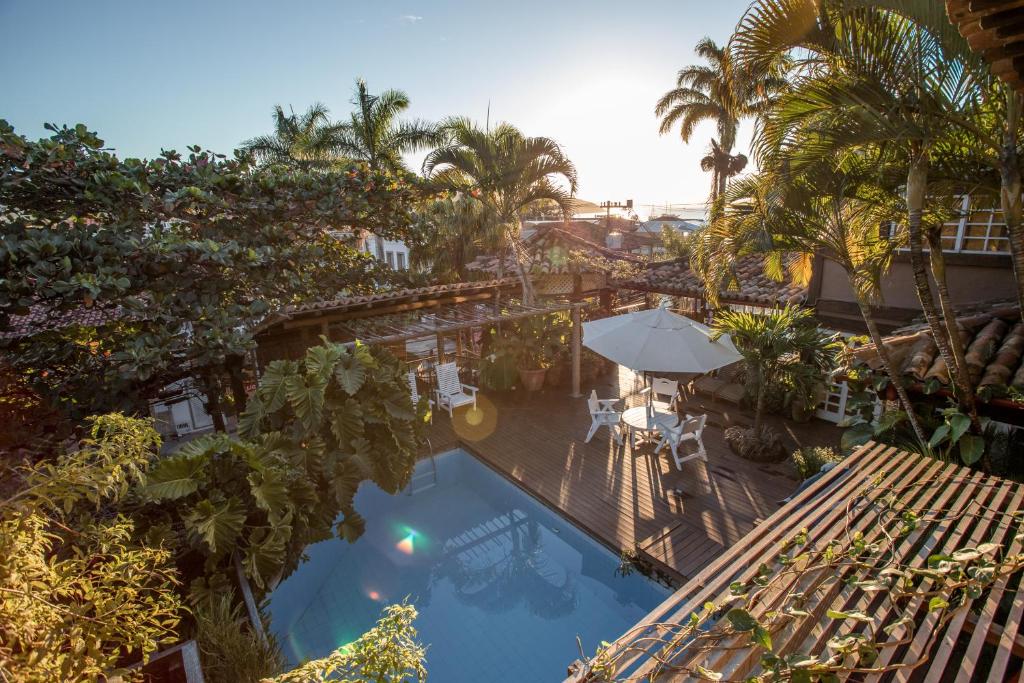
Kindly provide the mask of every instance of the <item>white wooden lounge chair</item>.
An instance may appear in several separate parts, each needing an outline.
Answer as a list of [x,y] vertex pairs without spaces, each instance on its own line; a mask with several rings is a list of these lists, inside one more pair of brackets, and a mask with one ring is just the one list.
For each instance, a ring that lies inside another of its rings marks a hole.
[[457,366],[455,362],[435,365],[435,374],[437,381],[437,386],[435,393],[438,407],[447,410],[452,418],[454,409],[464,405],[472,404],[474,410],[477,405],[477,396],[478,388],[473,386],[461,383],[459,378]]
[[[667,412],[673,411],[673,406],[680,395],[678,381],[655,377],[651,381],[652,404],[655,409],[660,411]],[[668,397],[667,401],[659,400],[659,397]]]
[[[418,388],[416,372],[413,369],[407,372],[407,381],[410,389],[411,399],[414,409],[418,406],[420,400],[420,396]],[[428,399],[429,413],[430,422],[432,423],[433,413],[434,401]]]
[[611,407],[619,399],[597,399],[596,389],[592,391],[588,399],[588,404],[592,423],[589,431],[585,439],[585,443],[589,443],[600,427],[607,426],[620,446],[623,442],[619,425],[622,413]]
[[[707,461],[707,453],[701,437],[707,420],[706,414],[695,417],[688,417],[679,421],[675,425],[660,423],[657,430],[663,435],[655,448],[655,453],[659,452],[668,444],[677,468],[681,470],[684,462],[698,458]],[[687,441],[694,441],[698,447],[697,453],[680,457],[679,450],[679,445]]]

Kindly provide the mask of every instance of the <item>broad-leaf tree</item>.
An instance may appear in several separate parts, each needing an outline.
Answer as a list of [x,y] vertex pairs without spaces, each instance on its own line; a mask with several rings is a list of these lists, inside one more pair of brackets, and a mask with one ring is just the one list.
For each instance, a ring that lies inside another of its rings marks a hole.
[[[270,308],[297,301],[370,291],[388,279],[387,271],[345,239],[346,230],[364,228],[386,237],[405,238],[416,223],[412,208],[418,196],[410,177],[371,171],[364,165],[309,173],[273,166],[258,169],[193,147],[186,157],[170,151],[153,160],[119,159],[83,126],[53,130],[54,136],[32,143],[0,123],[0,201],[4,219],[0,224],[0,331],[12,316],[42,309],[64,333],[6,342],[16,369],[31,376],[33,385],[79,417],[92,413],[94,399],[110,395],[92,386],[77,394],[62,393],[100,368],[99,378],[116,394],[143,401],[153,390],[183,376],[193,376],[207,392],[215,420],[221,416],[216,401],[224,375],[229,377],[237,409],[245,405],[241,377],[242,358],[253,348],[252,327]],[[88,309],[109,311],[119,322],[119,329],[63,328],[66,316]],[[80,349],[79,359],[69,359],[69,349]],[[107,384],[115,376],[127,386]]]

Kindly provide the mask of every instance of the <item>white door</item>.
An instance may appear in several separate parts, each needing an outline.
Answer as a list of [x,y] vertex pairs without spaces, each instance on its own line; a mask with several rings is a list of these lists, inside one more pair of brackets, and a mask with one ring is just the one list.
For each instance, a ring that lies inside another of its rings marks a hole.
[[844,381],[840,383],[831,383],[828,385],[826,398],[819,408],[816,412],[816,416],[820,418],[831,422],[836,423],[846,417],[846,407],[849,389],[847,383]]

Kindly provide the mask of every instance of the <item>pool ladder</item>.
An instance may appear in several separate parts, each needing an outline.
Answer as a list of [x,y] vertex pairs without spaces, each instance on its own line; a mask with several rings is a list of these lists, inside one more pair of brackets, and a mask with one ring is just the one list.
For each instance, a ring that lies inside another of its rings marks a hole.
[[[410,496],[436,486],[438,482],[436,462],[434,452],[429,437],[425,440],[428,446],[429,456],[431,467],[430,471],[425,471],[414,473],[406,489],[406,494]],[[432,481],[420,486],[416,483],[428,478]]]

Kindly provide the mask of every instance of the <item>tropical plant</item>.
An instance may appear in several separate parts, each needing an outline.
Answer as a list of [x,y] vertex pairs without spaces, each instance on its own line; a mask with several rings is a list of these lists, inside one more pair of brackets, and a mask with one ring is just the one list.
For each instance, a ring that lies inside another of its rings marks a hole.
[[231,589],[201,602],[193,608],[196,625],[196,640],[200,651],[204,680],[213,683],[258,683],[263,679],[280,673],[285,667],[285,661],[279,647],[272,634],[262,637],[253,630],[246,615]]
[[698,124],[705,121],[715,122],[718,139],[711,139],[711,153],[701,160],[702,171],[712,172],[711,202],[724,192],[728,179],[742,171],[748,161],[744,155],[732,155],[739,124],[743,118],[760,113],[770,102],[772,94],[783,86],[784,81],[773,75],[766,75],[758,79],[753,78],[751,72],[739,69],[733,64],[727,47],[720,47],[712,39],[705,37],[696,46],[696,54],[706,61],[707,65],[691,65],[679,71],[675,87],[664,94],[657,103],[655,113],[660,119],[659,134],[668,134],[678,123],[680,138],[685,143],[689,142]]
[[740,154],[733,155],[712,138],[709,153],[701,158],[700,164],[703,171],[712,173],[712,192],[710,198],[712,204],[724,193],[728,179],[742,172],[748,162],[747,156]]
[[362,533],[366,523],[354,507],[354,497],[361,482],[370,480],[389,493],[398,493],[409,481],[417,452],[419,423],[400,364],[384,350],[326,344],[308,349],[302,361],[271,361],[239,421],[239,440],[220,433],[191,440],[152,469],[143,493],[145,501],[136,517],[146,520],[149,534],[174,541],[186,580],[209,583],[219,577],[230,577],[239,563],[258,590],[266,590],[296,567],[307,545],[330,537],[333,525],[338,536],[354,542]]
[[441,141],[437,125],[417,120],[401,121],[397,118],[408,109],[410,102],[407,94],[399,90],[386,90],[376,95],[370,94],[364,80],[357,79],[352,104],[356,107],[346,122],[337,124],[332,131],[334,149],[348,159],[365,162],[371,170],[399,173],[407,170],[402,158],[404,154],[416,152]]
[[762,314],[757,314],[727,309],[715,312],[714,339],[726,333],[743,357],[754,384],[757,388],[753,431],[755,435],[761,432],[769,386],[784,384],[786,378],[807,368],[813,369],[823,381],[826,375],[835,369],[838,355],[843,348],[836,335],[820,330],[812,311],[791,305]]
[[413,246],[410,256],[410,265],[414,270],[427,270],[430,274],[430,283],[459,282],[468,280],[467,264],[480,254],[500,246],[501,236],[491,214],[482,203],[463,193],[457,193],[444,196],[427,204],[424,209],[424,220],[430,226],[421,243]]
[[[977,134],[975,119],[980,83],[959,54],[919,24],[895,13],[874,7],[852,7],[842,0],[760,0],[754,3],[738,27],[732,41],[740,64],[756,73],[773,67],[783,57],[800,54],[799,71],[794,72],[791,84],[763,119],[757,150],[759,159],[784,150],[787,156],[822,159],[845,149],[879,146],[898,154],[898,164],[904,169],[908,245],[916,289],[939,351],[946,362],[959,402],[979,430],[975,398],[947,286],[939,226],[925,224],[923,217],[933,161],[958,134]],[[933,295],[927,264],[936,285]],[[930,253],[926,263],[924,252],[926,245]]]
[[270,679],[265,679],[265,683],[319,683],[329,681],[344,683],[406,683],[410,681],[422,681],[426,679],[425,648],[417,642],[418,634],[413,623],[418,614],[414,606],[403,603],[386,607],[383,615],[374,627],[352,643],[343,646],[325,658],[308,662],[293,670]]
[[[534,300],[532,284],[526,269],[526,255],[521,239],[521,213],[533,204],[546,200],[555,201],[567,217],[573,210],[572,196],[576,189],[576,169],[560,147],[550,138],[524,136],[518,129],[508,123],[501,123],[492,129],[482,129],[466,118],[451,118],[441,125],[447,141],[426,156],[422,171],[438,187],[467,195],[482,204],[488,215],[488,226],[495,226],[499,239],[499,276],[503,275],[504,258],[511,250],[522,286],[524,301],[529,304]],[[567,187],[557,184],[560,179]]]
[[895,193],[878,184],[880,161],[860,152],[824,162],[798,165],[788,158],[772,156],[764,171],[736,182],[722,198],[727,207],[718,213],[696,241],[694,265],[706,282],[708,291],[716,294],[731,275],[731,266],[737,257],[750,252],[765,252],[769,275],[784,276],[782,258],[790,258],[788,276],[806,284],[810,280],[812,258],[819,254],[840,266],[846,274],[863,319],[886,372],[903,405],[919,443],[925,443],[928,437],[918,421],[902,378],[889,355],[873,313],[873,305],[881,299],[881,279],[888,270],[900,239],[888,239],[881,236],[879,227],[899,217],[903,204]]
[[136,522],[117,511],[129,490],[143,480],[145,472],[161,441],[148,422],[109,414],[90,421],[90,435],[77,450],[67,452],[60,460],[4,473],[5,490],[0,509],[0,680],[35,682],[93,680],[114,674],[125,661],[144,660],[164,642],[174,640],[182,609],[176,588],[178,581],[169,546],[141,544],[136,540]]
[[801,480],[805,480],[819,473],[825,465],[841,462],[843,458],[830,447],[818,446],[800,448],[793,452],[792,459]]
[[258,136],[241,143],[240,152],[259,164],[279,166],[286,168],[306,171],[325,170],[344,162],[344,157],[339,154],[336,140],[337,128],[330,120],[328,107],[320,103],[315,103],[302,114],[288,113],[279,105],[275,105],[273,113],[274,133]]

